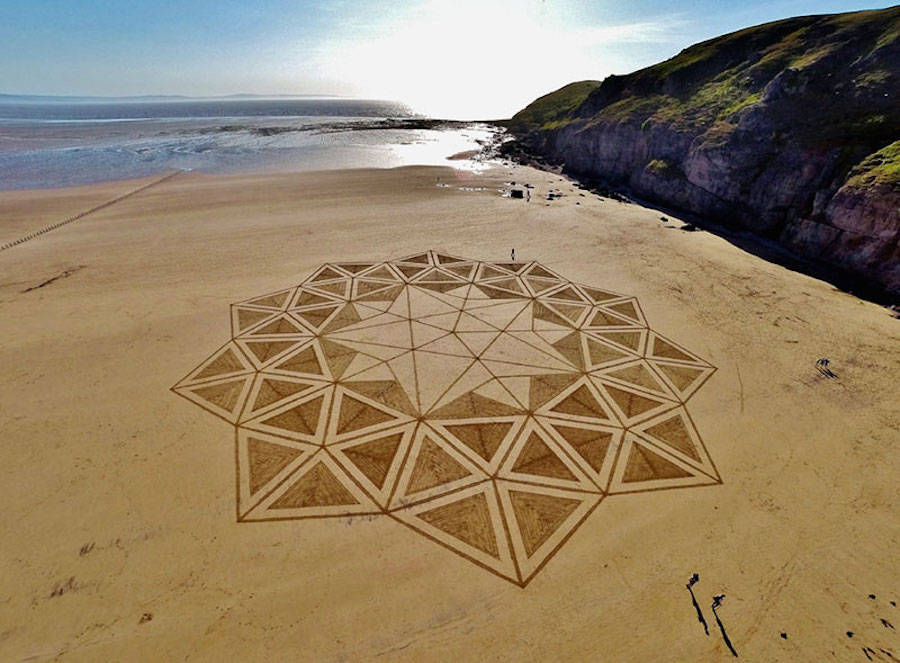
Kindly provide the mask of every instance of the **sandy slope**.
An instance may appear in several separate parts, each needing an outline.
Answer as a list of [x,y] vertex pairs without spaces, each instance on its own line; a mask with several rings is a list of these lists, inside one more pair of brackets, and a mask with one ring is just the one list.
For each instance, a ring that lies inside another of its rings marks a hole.
[[[0,255],[0,475],[4,508],[0,520],[0,654],[2,660],[222,660],[728,660],[708,607],[713,593],[728,594],[719,612],[743,660],[864,660],[863,646],[900,655],[897,633],[878,620],[900,626],[897,550],[900,327],[883,309],[749,255],[713,235],[668,229],[655,211],[571,192],[558,177],[523,167],[476,176],[445,169],[408,169],[215,178],[188,173]],[[233,429],[168,390],[228,337],[228,304],[297,283],[329,260],[385,260],[432,248],[476,259],[505,260],[511,247],[573,280],[637,296],[652,326],[719,367],[688,406],[724,481],[723,485],[607,498],[525,590],[504,581],[384,518],[237,524],[234,515]],[[118,183],[75,190],[0,194],[3,237],[53,222],[139,183]],[[496,190],[509,178],[537,185],[531,203],[501,198]],[[683,583],[695,571],[702,579],[695,589],[713,632],[704,636]],[[821,378],[813,366],[827,356],[839,380]],[[546,206],[542,192],[560,186],[567,196]],[[68,270],[68,275],[26,292]]]

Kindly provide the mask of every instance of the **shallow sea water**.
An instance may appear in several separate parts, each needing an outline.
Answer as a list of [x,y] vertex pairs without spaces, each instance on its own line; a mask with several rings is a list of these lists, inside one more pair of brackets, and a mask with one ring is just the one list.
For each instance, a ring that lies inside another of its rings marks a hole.
[[0,189],[49,188],[152,175],[180,168],[212,173],[269,172],[419,165],[445,165],[472,170],[483,167],[479,162],[468,159],[448,161],[450,155],[478,148],[493,135],[490,126],[474,124],[454,129],[382,128],[379,120],[419,118],[402,104],[378,101],[293,99],[287,100],[237,100],[82,103],[0,103]]

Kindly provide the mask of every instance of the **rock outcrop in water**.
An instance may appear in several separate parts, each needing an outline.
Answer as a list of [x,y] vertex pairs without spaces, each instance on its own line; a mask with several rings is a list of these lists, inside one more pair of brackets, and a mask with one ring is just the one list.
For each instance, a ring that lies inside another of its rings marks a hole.
[[625,76],[574,83],[541,98],[515,115],[508,124],[517,148],[563,166],[567,172],[629,189],[635,196],[774,239],[799,254],[856,277],[873,289],[897,296],[900,289],[900,6],[884,10],[794,18],[747,29],[695,45],[669,60]]

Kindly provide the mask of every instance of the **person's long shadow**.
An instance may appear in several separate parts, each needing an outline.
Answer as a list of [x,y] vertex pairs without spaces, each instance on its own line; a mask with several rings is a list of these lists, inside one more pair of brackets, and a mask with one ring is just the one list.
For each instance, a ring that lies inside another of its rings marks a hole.
[[691,595],[693,605],[696,611],[698,620],[702,625],[707,636],[709,635],[708,625],[694,594],[692,589],[693,585],[699,582],[699,575],[695,572],[691,577],[686,585],[686,587]]
[[725,596],[724,594],[714,596],[711,608],[720,630],[724,641],[734,657],[739,657],[727,634],[725,627],[717,613],[716,608],[720,606]]

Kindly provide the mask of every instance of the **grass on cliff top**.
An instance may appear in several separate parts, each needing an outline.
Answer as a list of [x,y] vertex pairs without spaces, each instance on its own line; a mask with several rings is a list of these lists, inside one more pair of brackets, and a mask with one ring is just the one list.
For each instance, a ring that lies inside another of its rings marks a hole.
[[886,184],[896,188],[900,188],[900,139],[867,157],[851,170],[847,181],[847,185],[858,186],[870,186],[874,184]]
[[568,113],[576,108],[600,85],[600,81],[587,80],[572,83],[539,98],[530,104],[526,108],[514,115],[510,122],[511,126],[516,129],[530,130],[538,127],[547,129],[554,128],[563,122]]
[[[605,122],[636,123],[644,127],[654,122],[670,124],[676,128],[691,129],[732,122],[734,115],[760,102],[764,86],[778,73],[788,68],[805,69],[827,57],[859,31],[873,35],[871,53],[892,43],[900,36],[900,6],[885,10],[862,11],[828,16],[810,16],[788,19],[746,29],[691,46],[669,60],[617,79],[617,85],[625,83],[620,94],[605,94],[596,81],[574,83],[540,98],[515,115],[510,124],[513,131],[553,130],[580,118],[588,125]],[[578,107],[596,91],[594,102],[600,106],[596,111],[578,113]],[[878,84],[878,72],[870,72],[870,76],[857,85]]]

